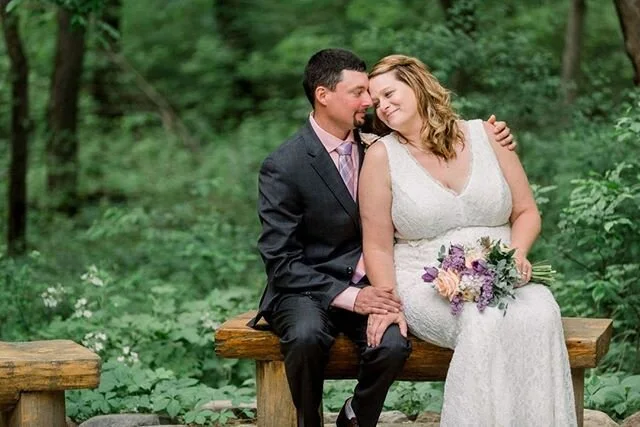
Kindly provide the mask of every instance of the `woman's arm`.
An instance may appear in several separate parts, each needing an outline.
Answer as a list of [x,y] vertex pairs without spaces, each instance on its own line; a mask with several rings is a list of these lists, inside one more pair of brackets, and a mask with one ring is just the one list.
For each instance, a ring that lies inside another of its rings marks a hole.
[[491,125],[484,123],[485,129],[510,189],[512,197],[512,212],[510,218],[510,222],[512,226],[511,237],[511,246],[517,250],[516,254],[521,272],[526,274],[526,282],[530,277],[530,267],[526,258],[541,230],[541,218],[525,172],[517,155],[514,151],[504,150],[494,139]]
[[[359,179],[359,192],[360,212],[363,229],[363,252],[366,272],[372,286],[390,291],[396,294],[396,283],[393,257],[394,243],[394,229],[391,217],[391,208],[392,198],[390,177],[386,147],[380,142],[370,147],[367,152]],[[383,315],[369,314],[367,336],[368,345],[375,347],[381,342],[383,334],[390,325],[394,323],[398,324],[402,336],[407,337],[407,324],[402,312]]]
[[391,205],[392,199],[390,178],[386,148],[381,142],[371,146],[367,151],[362,168],[359,180],[359,189],[358,193],[363,231],[363,251],[366,274],[373,286],[389,290],[395,290],[395,275],[393,259],[394,229],[391,217]]

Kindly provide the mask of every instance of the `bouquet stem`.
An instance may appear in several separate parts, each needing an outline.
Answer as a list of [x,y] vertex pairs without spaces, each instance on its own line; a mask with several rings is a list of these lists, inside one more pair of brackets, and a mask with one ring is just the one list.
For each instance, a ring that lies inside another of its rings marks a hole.
[[552,266],[548,264],[543,264],[537,263],[532,266],[532,270],[531,281],[534,282],[546,285],[549,285],[553,283],[557,272],[553,270]]

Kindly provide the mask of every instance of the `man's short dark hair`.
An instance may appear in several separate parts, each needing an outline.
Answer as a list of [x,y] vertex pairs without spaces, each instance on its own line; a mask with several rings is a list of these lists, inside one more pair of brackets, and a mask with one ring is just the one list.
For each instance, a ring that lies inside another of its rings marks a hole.
[[341,79],[343,70],[349,70],[362,72],[366,72],[366,65],[364,61],[352,52],[344,49],[334,49],[324,49],[314,54],[309,60],[304,72],[303,88],[308,99],[312,106],[314,106],[315,96],[315,91],[320,85],[333,91]]

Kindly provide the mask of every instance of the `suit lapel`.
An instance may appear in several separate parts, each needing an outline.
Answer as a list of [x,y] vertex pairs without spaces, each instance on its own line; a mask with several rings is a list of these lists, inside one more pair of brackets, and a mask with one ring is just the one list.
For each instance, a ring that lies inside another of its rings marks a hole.
[[307,147],[307,152],[309,156],[310,165],[320,177],[337,200],[358,226],[360,224],[358,211],[356,203],[349,192],[332,159],[313,130],[308,121],[302,131],[303,138]]

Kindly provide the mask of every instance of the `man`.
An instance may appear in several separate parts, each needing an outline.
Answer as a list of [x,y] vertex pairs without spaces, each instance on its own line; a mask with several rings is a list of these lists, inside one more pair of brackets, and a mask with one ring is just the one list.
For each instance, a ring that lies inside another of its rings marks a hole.
[[293,400],[298,412],[298,426],[321,426],[319,407],[321,402],[325,368],[334,337],[342,331],[357,345],[361,362],[357,385],[352,398],[347,399],[337,419],[337,426],[375,427],[388,390],[410,354],[410,343],[407,339],[406,324],[399,321],[386,329],[379,347],[368,347],[366,334],[368,314],[398,314],[402,308],[399,299],[393,294],[368,285],[362,260],[361,225],[356,201],[358,174],[364,153],[357,129],[365,123],[365,113],[371,105],[365,63],[351,52],[339,49],[326,49],[312,55],[305,69],[303,86],[313,109],[308,121],[297,133],[266,158],[259,173],[259,216],[263,227],[258,246],[265,265],[268,281],[254,325],[263,315],[280,339],[287,377]]

